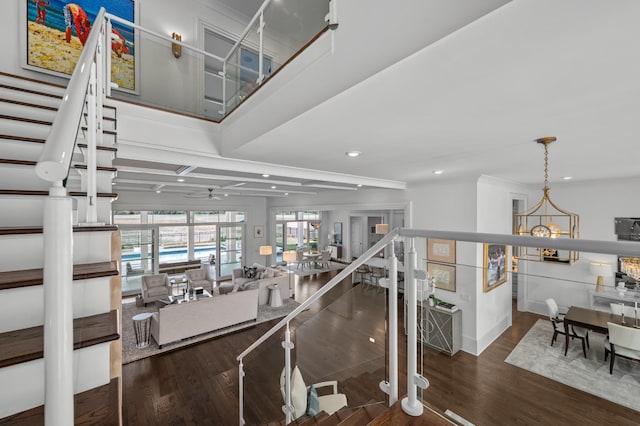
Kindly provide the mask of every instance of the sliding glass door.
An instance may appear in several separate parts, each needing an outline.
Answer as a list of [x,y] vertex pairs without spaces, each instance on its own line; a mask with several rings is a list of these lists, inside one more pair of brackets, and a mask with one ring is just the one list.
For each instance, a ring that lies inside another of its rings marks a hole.
[[223,279],[231,276],[233,269],[242,268],[242,247],[244,226],[240,225],[219,225],[219,255],[217,263],[217,271],[219,279]]

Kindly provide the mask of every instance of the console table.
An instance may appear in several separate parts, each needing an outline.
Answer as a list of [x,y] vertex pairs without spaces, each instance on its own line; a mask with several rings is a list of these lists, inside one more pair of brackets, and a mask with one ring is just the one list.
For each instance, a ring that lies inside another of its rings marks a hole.
[[[420,323],[418,338],[421,342],[430,347],[452,356],[460,350],[462,343],[462,322],[461,317],[462,313],[460,309],[453,312],[446,311],[436,307],[431,307],[425,302],[422,308],[422,313],[419,319]],[[405,306],[405,326],[406,324],[406,304]],[[420,305],[418,305],[418,312],[420,312]]]
[[618,304],[623,303],[628,306],[634,306],[635,302],[640,303],[640,292],[627,290],[624,296],[619,296],[617,291],[608,289],[604,292],[589,291],[589,296],[590,308],[593,309],[602,311],[611,312],[610,307],[610,303],[616,303]]

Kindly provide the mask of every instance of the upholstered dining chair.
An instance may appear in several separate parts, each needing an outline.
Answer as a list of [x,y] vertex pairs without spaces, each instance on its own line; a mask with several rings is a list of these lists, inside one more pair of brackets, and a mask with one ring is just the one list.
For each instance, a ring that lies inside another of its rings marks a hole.
[[303,270],[305,266],[307,266],[309,262],[308,258],[304,255],[304,250],[302,249],[297,249],[296,252],[296,261],[298,264],[298,269],[302,268]]
[[318,261],[324,269],[325,268],[329,268],[330,264],[331,255],[331,251],[329,250],[323,250],[322,252],[321,250],[321,255]]
[[[297,419],[305,415],[312,417],[322,411],[330,415],[343,407],[347,407],[347,398],[345,394],[337,393],[337,381],[327,381],[314,384],[310,386],[306,385],[298,367],[296,365],[291,373],[290,383],[291,387],[291,404],[294,411],[293,418]],[[281,392],[286,405],[285,378],[285,369],[283,369],[281,374],[280,381]],[[314,390],[323,387],[332,387],[332,393],[320,396]]]
[[[552,347],[559,333],[565,336],[563,318],[564,314],[560,313],[557,305],[554,299],[549,298],[544,302],[546,302],[551,323],[552,323],[554,331],[551,342]],[[569,337],[574,338],[578,338],[581,340],[584,357],[586,358],[586,347],[589,347],[588,330],[578,327],[571,326],[569,330]]]
[[611,354],[610,365],[610,374],[612,374],[614,363],[617,356],[633,360],[640,360],[640,329],[630,327],[608,322],[608,336],[605,340],[605,362],[609,354]]

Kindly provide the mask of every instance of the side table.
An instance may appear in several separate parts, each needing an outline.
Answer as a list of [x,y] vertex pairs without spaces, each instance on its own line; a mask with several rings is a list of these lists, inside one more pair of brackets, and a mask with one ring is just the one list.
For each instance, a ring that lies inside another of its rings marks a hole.
[[142,313],[136,315],[132,317],[134,329],[136,340],[136,348],[144,348],[150,345],[150,330],[152,313]]
[[272,284],[268,286],[268,288],[270,293],[269,296],[269,302],[271,307],[279,307],[283,305],[281,294],[279,289],[278,284]]

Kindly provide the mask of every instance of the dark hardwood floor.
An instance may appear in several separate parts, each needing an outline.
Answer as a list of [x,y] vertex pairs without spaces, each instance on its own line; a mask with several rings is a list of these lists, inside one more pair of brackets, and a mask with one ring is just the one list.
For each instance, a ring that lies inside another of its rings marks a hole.
[[[452,357],[428,349],[424,351],[424,371],[431,384],[423,396],[433,406],[443,411],[449,409],[477,425],[545,425],[556,424],[579,425],[640,425],[640,413],[609,402],[505,363],[504,359],[540,316],[534,314],[517,312],[514,307],[512,326],[478,357],[461,352]],[[275,324],[275,320],[239,332],[134,362],[123,366],[123,417],[125,425],[238,425],[238,365],[235,357]],[[338,379],[340,390],[348,395],[350,406],[384,398],[376,385],[384,376],[384,294],[372,289],[353,288],[347,279],[298,318],[291,326],[296,344],[294,355],[308,384],[319,380]],[[250,426],[282,418],[279,378],[285,360],[280,343],[284,333],[277,333],[272,339],[245,359],[245,419]],[[303,301],[337,273],[331,272],[296,279],[296,300]],[[406,344],[400,323],[400,395],[406,394]],[[399,316],[403,315],[402,304],[399,300]]]

